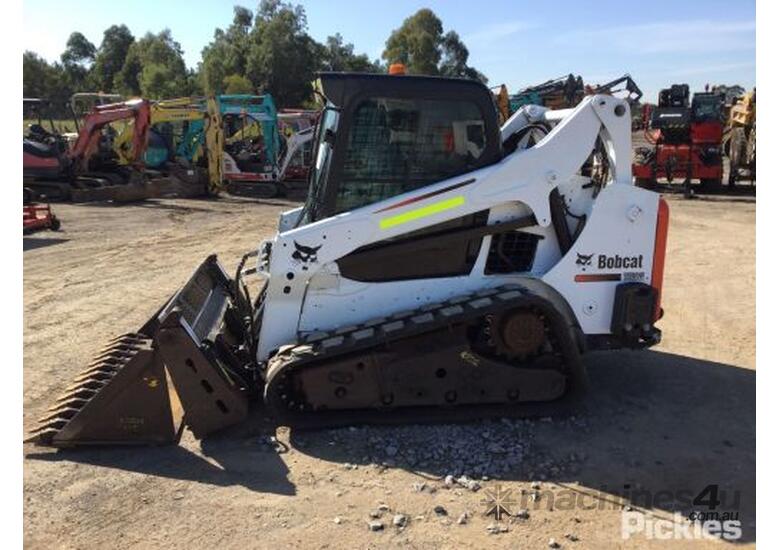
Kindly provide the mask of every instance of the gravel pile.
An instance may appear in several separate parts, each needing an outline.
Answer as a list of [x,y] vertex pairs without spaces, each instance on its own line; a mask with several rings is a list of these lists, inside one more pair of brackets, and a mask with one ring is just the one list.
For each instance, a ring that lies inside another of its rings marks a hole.
[[[521,473],[530,479],[547,480],[576,474],[587,455],[573,453],[566,456],[537,450],[534,445],[535,437],[540,425],[553,422],[561,428],[587,432],[589,427],[583,418],[572,417],[563,420],[541,419],[513,419],[485,420],[461,424],[400,425],[396,426],[356,426],[303,434],[295,443],[308,451],[312,448],[327,448],[338,454],[345,470],[353,470],[361,466],[381,468],[404,468],[440,478],[446,488],[479,491],[487,481]],[[435,491],[438,484],[422,480],[413,487],[417,491]],[[279,442],[273,437],[263,442],[270,449],[279,446]]]
[[381,467],[400,467],[422,471],[442,477],[448,486],[458,486],[474,491],[480,488],[479,479],[498,477],[520,467],[530,452],[534,437],[534,421],[518,419],[502,419],[498,421],[485,421],[468,424],[409,425],[386,427],[351,427],[347,429],[329,430],[326,434],[327,439],[341,448],[348,450],[355,463],[374,464]]

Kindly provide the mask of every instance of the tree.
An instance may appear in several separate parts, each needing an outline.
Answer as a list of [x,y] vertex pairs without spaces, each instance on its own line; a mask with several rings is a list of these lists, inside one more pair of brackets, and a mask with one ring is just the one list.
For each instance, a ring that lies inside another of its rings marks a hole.
[[245,76],[246,72],[249,43],[249,35],[252,25],[253,16],[251,10],[235,5],[233,22],[226,30],[216,29],[214,35],[214,40],[203,49],[200,70],[203,88],[211,93],[219,93],[223,91],[225,78],[235,74]]
[[45,60],[32,51],[25,51],[23,55],[23,97],[47,97],[56,78],[53,67]]
[[144,37],[133,43],[129,49],[123,67],[115,76],[115,88],[128,95],[139,95],[153,99],[160,99],[184,94],[187,88],[187,71],[180,44],[174,40],[169,29],[165,29],[157,34],[147,33]]
[[386,46],[382,57],[390,63],[400,62],[404,64],[409,72],[413,74],[425,74],[434,75],[438,74],[438,65],[441,58],[440,46],[442,39],[443,30],[441,21],[432,10],[425,8],[405,19],[401,27],[393,31],[386,42]]
[[104,31],[103,39],[95,57],[95,62],[92,69],[94,81],[100,91],[108,92],[114,90],[114,80],[117,73],[121,70],[125,63],[128,52],[135,39],[129,30],[125,25],[113,25]]
[[66,49],[61,56],[61,60],[64,65],[75,64],[90,64],[95,61],[96,51],[95,47],[81,32],[72,32],[66,44]]
[[254,94],[254,89],[252,83],[250,80],[242,75],[234,74],[226,77],[223,82],[223,90],[225,94]]
[[443,59],[439,67],[439,72],[442,76],[470,78],[486,83],[488,79],[485,75],[467,64],[469,53],[467,48],[455,31],[449,31],[443,38],[441,44]]
[[73,32],[70,36],[67,42],[65,51],[61,55],[61,60],[65,78],[70,88],[74,90],[84,90],[91,87],[90,76],[90,70],[96,54],[96,48],[81,32]]
[[440,75],[472,78],[487,82],[486,76],[467,64],[469,53],[456,32],[450,30],[445,36],[441,21],[432,10],[424,8],[404,20],[402,25],[391,33],[382,56],[389,63],[403,63],[410,74]]
[[369,72],[381,72],[382,68],[378,61],[371,62],[366,54],[355,55],[354,50],[354,45],[351,43],[343,43],[343,37],[338,32],[333,36],[328,36],[321,55],[324,59],[323,68],[332,71]]
[[316,43],[306,32],[307,25],[305,11],[300,5],[296,6],[276,0],[263,0],[260,4],[253,29],[249,36],[250,44],[248,54],[246,75],[257,88],[272,94],[280,107],[302,104],[311,95],[311,82],[314,77],[314,73],[321,63],[322,46]]
[[25,51],[23,55],[23,97],[33,98],[38,97],[50,100],[52,104],[52,116],[57,117],[67,116],[68,112],[66,107],[68,99],[74,91],[69,82],[63,66],[58,63],[51,64],[33,52]]

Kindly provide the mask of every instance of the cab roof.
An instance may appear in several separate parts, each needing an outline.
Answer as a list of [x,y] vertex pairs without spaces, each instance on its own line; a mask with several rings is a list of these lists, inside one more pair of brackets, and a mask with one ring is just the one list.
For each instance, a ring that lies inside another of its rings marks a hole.
[[471,79],[433,76],[403,75],[395,75],[368,73],[322,72],[317,74],[325,97],[337,107],[346,107],[355,96],[374,96],[408,98],[460,98],[476,100],[493,106],[491,91],[481,82]]

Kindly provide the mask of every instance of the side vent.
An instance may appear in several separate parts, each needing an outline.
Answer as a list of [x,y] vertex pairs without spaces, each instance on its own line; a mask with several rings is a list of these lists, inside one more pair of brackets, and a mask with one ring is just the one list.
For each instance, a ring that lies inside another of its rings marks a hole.
[[544,237],[531,233],[516,231],[507,231],[509,232],[498,233],[492,236],[489,253],[486,264],[485,274],[497,274],[529,271],[533,265],[539,240]]

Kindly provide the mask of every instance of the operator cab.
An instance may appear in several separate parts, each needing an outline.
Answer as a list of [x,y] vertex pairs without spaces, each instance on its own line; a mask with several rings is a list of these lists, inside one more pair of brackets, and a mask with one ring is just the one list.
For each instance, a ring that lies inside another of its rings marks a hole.
[[325,98],[325,106],[318,127],[314,147],[314,164],[310,172],[309,191],[303,224],[361,207],[493,164],[501,159],[498,116],[490,89],[475,80],[421,76],[403,76],[349,73],[320,73],[318,83]]
[[724,100],[723,95],[712,93],[694,93],[692,103],[692,117],[694,122],[721,122],[723,109]]

